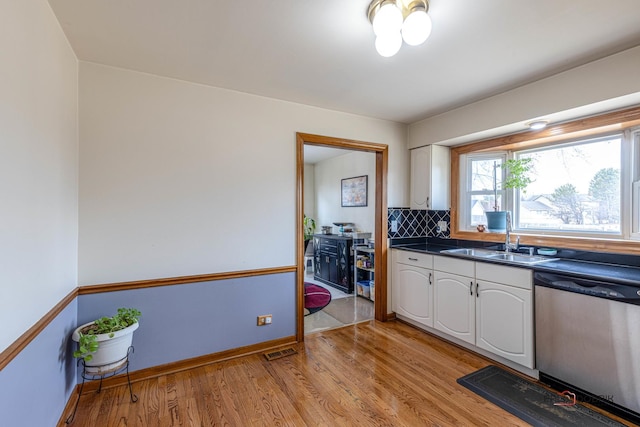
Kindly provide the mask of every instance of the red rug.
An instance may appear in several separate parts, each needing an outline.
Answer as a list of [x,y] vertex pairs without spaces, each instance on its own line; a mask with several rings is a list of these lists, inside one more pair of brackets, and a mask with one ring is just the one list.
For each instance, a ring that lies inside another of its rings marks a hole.
[[304,282],[304,298],[305,316],[316,312],[323,309],[325,307],[331,302],[331,293],[326,289],[320,286],[310,283]]

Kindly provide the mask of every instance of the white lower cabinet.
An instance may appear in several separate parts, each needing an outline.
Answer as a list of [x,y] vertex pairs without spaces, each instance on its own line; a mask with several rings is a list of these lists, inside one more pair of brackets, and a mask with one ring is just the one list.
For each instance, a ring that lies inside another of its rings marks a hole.
[[[489,263],[458,259],[450,257],[433,256],[434,277],[433,296],[433,328],[446,334],[531,369],[534,367],[532,274],[530,270]],[[411,300],[410,295],[402,295],[403,300]]]
[[392,276],[392,307],[395,313],[405,317],[425,326],[433,327],[433,281],[432,256],[405,251],[393,250]]
[[434,328],[471,344],[475,344],[475,307],[474,284],[473,278],[444,272],[435,270],[434,273],[435,278],[434,293]]
[[[478,294],[476,306],[476,346],[484,349],[519,364],[534,369],[534,347],[533,300],[531,278],[531,270],[521,269],[484,263],[477,263],[477,290]],[[486,280],[491,275],[495,280],[509,283],[498,283]]]

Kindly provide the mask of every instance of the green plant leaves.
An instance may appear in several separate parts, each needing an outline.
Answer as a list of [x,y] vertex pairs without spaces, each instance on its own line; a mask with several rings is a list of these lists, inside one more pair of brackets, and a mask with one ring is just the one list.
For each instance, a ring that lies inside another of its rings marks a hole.
[[87,362],[91,361],[93,357],[92,354],[96,352],[99,346],[96,335],[91,333],[84,334],[79,332],[79,346],[78,350],[74,351],[73,356],[76,358],[82,358]]
[[533,181],[528,175],[528,172],[533,168],[532,158],[521,158],[517,159],[507,159],[501,166],[507,170],[507,175],[503,183],[502,187],[506,189],[509,188],[520,189],[524,192],[526,187]]
[[97,339],[97,335],[104,334],[108,334],[110,338],[113,338],[115,332],[126,328],[136,323],[141,316],[141,311],[131,308],[119,308],[116,315],[112,317],[102,317],[95,320],[93,324],[84,329],[84,332],[79,332],[78,350],[74,351],[73,356],[76,358],[82,358],[87,362],[91,361],[93,357],[92,354],[98,350],[99,346]]

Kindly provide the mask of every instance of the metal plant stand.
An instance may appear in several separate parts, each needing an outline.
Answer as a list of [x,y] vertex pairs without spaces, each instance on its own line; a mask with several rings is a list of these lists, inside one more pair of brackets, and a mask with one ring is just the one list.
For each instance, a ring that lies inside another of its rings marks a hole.
[[[119,361],[114,362],[107,365],[99,366],[93,366],[87,367],[83,359],[78,359],[78,365],[82,365],[82,383],[78,393],[78,397],[75,404],[73,412],[66,420],[66,424],[73,422],[82,393],[83,388],[86,380],[100,380],[97,392],[95,393],[101,393],[102,383],[103,379],[111,377],[126,371],[128,385],[129,389],[131,402],[135,403],[138,401],[138,397],[133,392],[129,372],[129,357],[134,351],[134,347],[130,346],[125,357]],[[98,369],[98,373],[87,372],[87,368],[94,369]],[[114,367],[104,370],[104,371],[100,369],[101,367],[115,365]]]

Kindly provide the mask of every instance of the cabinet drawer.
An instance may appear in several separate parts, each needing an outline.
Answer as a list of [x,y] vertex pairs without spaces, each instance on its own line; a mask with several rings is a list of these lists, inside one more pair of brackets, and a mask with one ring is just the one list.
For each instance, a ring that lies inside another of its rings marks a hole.
[[473,261],[443,256],[434,256],[434,270],[446,272],[458,275],[469,277],[475,277],[475,262]]
[[335,242],[320,241],[320,251],[329,253],[333,254],[337,254],[337,246]]
[[481,262],[476,262],[476,277],[478,280],[482,280],[514,286],[519,288],[531,290],[532,288],[532,271],[528,269],[513,267]]
[[398,250],[394,250],[395,256],[395,261],[398,263],[424,268],[431,269],[433,268],[433,256],[429,254],[407,251]]

